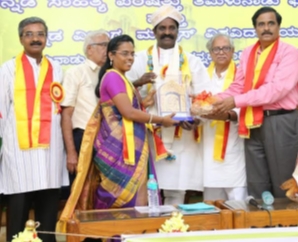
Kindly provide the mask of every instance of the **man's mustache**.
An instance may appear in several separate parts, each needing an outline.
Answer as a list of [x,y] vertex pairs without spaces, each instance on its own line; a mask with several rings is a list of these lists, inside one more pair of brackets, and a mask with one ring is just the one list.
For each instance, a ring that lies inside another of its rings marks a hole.
[[41,46],[43,44],[39,41],[33,41],[35,42],[31,42],[30,45],[30,46],[37,45]]
[[162,34],[161,39],[168,38],[174,39],[174,36],[172,35],[165,35],[167,34],[163,35]]
[[266,31],[261,34],[263,35],[268,34],[272,35],[272,33],[267,31]]

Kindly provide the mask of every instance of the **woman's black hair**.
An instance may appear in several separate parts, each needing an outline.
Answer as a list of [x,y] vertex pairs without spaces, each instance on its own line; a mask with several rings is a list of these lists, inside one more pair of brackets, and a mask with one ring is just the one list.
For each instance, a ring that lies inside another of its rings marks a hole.
[[113,52],[117,51],[120,45],[121,44],[125,42],[131,42],[134,46],[134,40],[128,35],[122,35],[115,37],[110,40],[107,47],[107,57],[106,61],[102,67],[101,67],[98,78],[98,82],[95,89],[95,94],[99,99],[100,97],[100,89],[99,91],[101,81],[103,77],[107,70],[112,68],[111,61],[108,54],[111,52]]

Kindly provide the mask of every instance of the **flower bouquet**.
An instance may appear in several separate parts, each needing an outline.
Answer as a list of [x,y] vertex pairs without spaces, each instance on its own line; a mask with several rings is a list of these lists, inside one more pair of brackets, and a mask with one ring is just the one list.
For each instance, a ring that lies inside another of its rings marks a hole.
[[216,100],[214,96],[212,96],[212,93],[204,90],[204,91],[198,94],[193,98],[191,108],[191,112],[193,116],[196,116],[207,115],[211,113],[213,108],[213,104]]
[[163,224],[159,230],[160,233],[164,233],[179,232],[187,232],[189,227],[189,225],[185,224],[183,219],[182,218],[182,214],[179,212],[173,212],[171,218],[166,220],[164,224]]

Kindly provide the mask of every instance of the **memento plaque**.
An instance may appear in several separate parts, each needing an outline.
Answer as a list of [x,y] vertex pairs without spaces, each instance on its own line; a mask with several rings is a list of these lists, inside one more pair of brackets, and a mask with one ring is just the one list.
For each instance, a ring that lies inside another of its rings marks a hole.
[[[189,86],[185,83],[180,80],[176,80],[173,78],[161,83],[157,88],[157,103],[158,111],[160,116],[165,116],[170,114],[175,113],[174,119],[181,121],[194,121],[190,113],[190,107]],[[179,79],[179,77],[176,78]]]

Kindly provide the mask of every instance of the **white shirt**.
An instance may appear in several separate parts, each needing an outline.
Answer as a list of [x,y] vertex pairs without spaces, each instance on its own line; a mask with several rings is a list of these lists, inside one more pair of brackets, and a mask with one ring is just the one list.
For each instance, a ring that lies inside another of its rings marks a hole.
[[[216,130],[216,126],[211,127],[212,120],[206,120],[203,125],[203,139],[202,139],[204,150],[203,154],[204,166],[204,187],[221,188],[225,188],[242,187],[246,186],[245,158],[244,155],[244,140],[238,136],[238,123],[231,121],[225,158],[223,162],[221,163],[213,159],[214,145],[215,134]],[[223,87],[225,78],[227,71],[221,73],[219,78],[216,73],[214,67],[214,71],[212,77],[212,82],[214,89],[212,92],[214,94],[221,92]],[[238,114],[240,109],[233,110]]]
[[[203,166],[201,145],[195,141],[193,131],[182,130],[182,135],[180,139],[175,139],[172,146],[172,150],[177,160],[171,161],[161,160],[155,163],[156,170],[159,186],[162,189],[177,190],[192,190],[203,191]],[[200,92],[200,87],[202,83],[211,81],[206,69],[200,59],[193,55],[186,53],[187,56],[192,77],[192,84],[195,93]],[[129,80],[136,80],[142,76],[147,70],[147,50],[145,50],[137,53],[132,69],[128,72],[126,74]],[[159,66],[160,68],[169,63],[174,53],[173,49],[159,49]],[[146,84],[140,88],[140,93],[142,97],[146,96],[148,92]]]
[[86,59],[85,63],[73,67],[67,70],[63,79],[63,85],[65,93],[65,97],[60,106],[69,107],[69,106],[74,107],[74,111],[72,117],[72,124],[74,129],[79,128],[85,130],[87,124],[98,102],[98,99],[95,94],[95,88],[98,82],[98,76],[100,67],[90,60]]
[[[33,191],[47,189],[59,188],[63,185],[68,185],[68,174],[66,168],[66,162],[60,122],[61,115],[55,113],[56,106],[52,103],[51,139],[49,148],[39,148],[28,150],[20,150],[17,137],[16,124],[13,95],[14,90],[15,70],[15,58],[3,64],[0,74],[0,110],[2,117],[0,128],[0,135],[3,139],[2,147],[0,152],[2,156],[0,160],[0,193],[9,194],[13,194]],[[62,76],[62,71],[60,66],[56,63],[50,60],[53,67],[53,77],[55,82],[61,82]],[[29,61],[33,68],[35,83],[37,83],[37,79],[41,65],[37,65],[36,60],[27,56]]]

